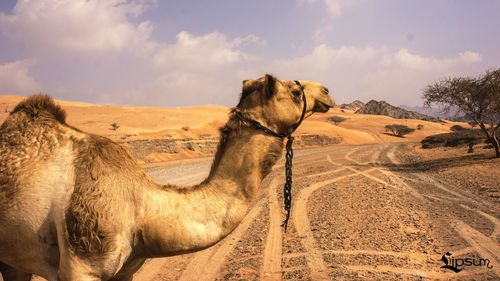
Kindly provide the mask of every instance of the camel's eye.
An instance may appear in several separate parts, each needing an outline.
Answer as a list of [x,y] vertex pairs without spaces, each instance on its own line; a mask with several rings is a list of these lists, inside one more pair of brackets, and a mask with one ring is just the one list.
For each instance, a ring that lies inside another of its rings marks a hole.
[[292,90],[292,95],[297,98],[301,96],[302,92],[299,90]]

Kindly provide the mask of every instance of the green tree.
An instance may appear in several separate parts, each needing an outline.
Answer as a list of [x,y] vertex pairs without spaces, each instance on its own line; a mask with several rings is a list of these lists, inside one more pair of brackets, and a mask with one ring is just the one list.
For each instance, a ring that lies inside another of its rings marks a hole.
[[110,125],[112,130],[116,131],[120,126],[118,123],[113,123]]
[[331,116],[333,117],[329,117],[328,120],[329,121],[333,122],[334,124],[338,126],[338,124],[347,120],[348,119],[341,116]]
[[415,129],[407,127],[406,125],[396,124],[390,124],[392,125],[387,125],[385,126],[386,132],[391,132],[394,136],[403,137],[405,135],[415,131]]
[[[424,91],[423,96],[426,106],[430,106],[434,104],[441,106],[444,112],[448,112],[453,108],[466,115],[471,117],[475,123],[479,126],[495,149],[496,157],[500,157],[499,141],[497,135],[500,125],[500,69],[495,70],[488,70],[485,74],[478,77],[462,77],[448,78],[427,86]],[[494,125],[489,130],[485,125],[493,121]]]

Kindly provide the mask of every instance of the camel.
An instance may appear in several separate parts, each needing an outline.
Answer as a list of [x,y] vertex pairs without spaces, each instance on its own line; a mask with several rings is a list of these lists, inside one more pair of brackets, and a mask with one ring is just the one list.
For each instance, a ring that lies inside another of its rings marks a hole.
[[250,124],[256,122],[277,133],[286,135],[297,123],[304,109],[306,118],[316,112],[326,112],[335,104],[326,88],[317,82],[280,80],[268,73],[259,79],[243,81],[241,97],[237,106],[230,111],[228,122],[220,129],[221,137],[208,178],[199,184],[191,187],[156,184],[140,167],[125,148],[107,138],[83,132],[65,122],[66,112],[47,95],[35,95],[18,104],[0,128],[0,267],[4,280],[30,280],[33,273],[51,280],[130,280],[147,258],[164,257],[199,251],[215,244],[234,230],[249,210],[263,180],[280,157],[283,149],[283,138],[272,136]]

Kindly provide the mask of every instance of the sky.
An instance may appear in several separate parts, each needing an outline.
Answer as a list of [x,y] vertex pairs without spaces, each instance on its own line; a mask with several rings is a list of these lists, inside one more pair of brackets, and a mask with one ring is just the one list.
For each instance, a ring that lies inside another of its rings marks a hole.
[[358,99],[366,102],[372,99],[385,100],[395,105],[422,105],[422,90],[428,84],[450,76],[477,76],[489,68],[500,68],[500,1],[494,0],[207,0],[127,0],[18,0],[1,0],[0,5],[0,94],[27,95],[43,92],[60,99],[99,103],[153,106],[183,106],[207,104],[235,106],[240,95],[242,80],[255,79],[269,72],[284,80],[316,80],[326,85],[339,104]]

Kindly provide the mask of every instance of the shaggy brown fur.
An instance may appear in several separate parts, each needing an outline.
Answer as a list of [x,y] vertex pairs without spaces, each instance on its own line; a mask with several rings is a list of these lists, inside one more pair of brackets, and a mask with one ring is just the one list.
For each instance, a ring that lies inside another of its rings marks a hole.
[[[0,207],[0,215],[13,205],[13,199],[19,190],[19,180],[22,179],[25,172],[21,168],[26,166],[28,162],[43,160],[49,155],[51,150],[55,148],[57,144],[63,141],[61,133],[56,127],[59,122],[64,123],[65,112],[57,105],[53,101],[49,96],[43,95],[35,95],[18,104],[0,127]],[[38,152],[33,156],[30,151],[24,148],[33,145],[33,139],[44,139],[44,144],[37,148]],[[18,165],[12,165],[12,163],[18,163]]]
[[53,100],[50,96],[43,94],[39,94],[37,95],[33,95],[17,105],[13,110],[11,114],[18,112],[24,112],[33,119],[35,119],[39,117],[52,118],[65,125],[66,113],[60,106],[55,104]]
[[[109,252],[112,247],[108,238],[116,233],[115,224],[110,216],[112,213],[109,195],[112,190],[106,190],[104,181],[109,174],[120,174],[124,171],[130,171],[139,170],[139,168],[128,152],[120,145],[106,138],[90,134],[89,138],[79,141],[75,139],[77,156],[74,162],[76,175],[75,184],[75,188],[70,200],[70,204],[66,214],[66,224],[69,237],[69,242],[73,249],[82,255],[88,255]],[[135,172],[139,176],[144,176],[139,173]]]

